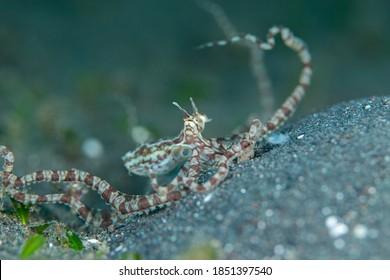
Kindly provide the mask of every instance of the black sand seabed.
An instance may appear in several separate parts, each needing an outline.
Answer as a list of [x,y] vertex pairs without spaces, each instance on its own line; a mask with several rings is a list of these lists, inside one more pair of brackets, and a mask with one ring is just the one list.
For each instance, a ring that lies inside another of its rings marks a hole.
[[144,258],[161,259],[174,258],[184,251],[210,246],[216,247],[220,257],[230,259],[256,259],[271,258],[304,259],[379,259],[390,259],[390,219],[388,215],[390,211],[390,98],[379,97],[343,103],[307,117],[278,131],[290,139],[282,145],[263,144],[258,151],[258,157],[252,161],[235,166],[231,178],[210,194],[195,194],[180,202],[151,216],[140,217],[114,233],[111,242],[111,257],[116,258],[127,251],[137,251]]
[[[230,259],[390,259],[390,176],[390,97],[374,97],[339,104],[283,127],[277,132],[287,137],[282,144],[261,143],[257,150],[255,160],[233,166],[232,176],[211,193],[201,194],[194,193],[187,198],[155,213],[129,219],[128,224],[111,233],[101,233],[98,237],[106,240],[107,250],[99,256],[115,259],[129,257],[136,251],[143,259],[163,259],[197,257],[208,257]],[[37,258],[89,258],[95,256],[90,252],[73,253],[70,249],[47,247],[39,252]],[[12,228],[1,223],[1,258],[18,258],[10,252],[18,251],[7,247],[12,243],[4,239],[12,233]]]

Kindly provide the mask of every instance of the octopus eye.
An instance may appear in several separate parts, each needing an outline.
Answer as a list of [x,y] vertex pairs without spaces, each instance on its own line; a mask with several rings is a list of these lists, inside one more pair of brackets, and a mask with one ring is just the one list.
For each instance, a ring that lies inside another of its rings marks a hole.
[[181,153],[182,157],[187,158],[191,156],[192,150],[188,147],[186,147],[182,149]]
[[172,155],[175,160],[178,161],[182,160],[187,159],[192,155],[192,151],[190,147],[184,146],[177,146],[172,149]]

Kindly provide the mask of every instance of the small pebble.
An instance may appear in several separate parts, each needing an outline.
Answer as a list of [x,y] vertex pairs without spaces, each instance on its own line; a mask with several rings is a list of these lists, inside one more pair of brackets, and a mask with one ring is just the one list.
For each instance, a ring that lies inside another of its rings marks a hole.
[[82,146],[82,150],[85,156],[94,159],[98,158],[102,156],[104,152],[104,149],[102,144],[98,139],[94,138],[88,138],[83,142]]

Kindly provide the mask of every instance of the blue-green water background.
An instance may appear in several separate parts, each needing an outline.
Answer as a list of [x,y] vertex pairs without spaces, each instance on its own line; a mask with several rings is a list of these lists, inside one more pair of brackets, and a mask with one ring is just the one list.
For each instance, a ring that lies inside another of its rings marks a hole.
[[[205,42],[221,39],[225,37],[211,16],[191,1],[185,0],[77,1],[30,1],[0,0],[0,143],[9,146],[17,158],[15,172],[22,174],[39,169],[68,169],[73,167],[86,170],[102,177],[127,193],[138,193],[140,182],[129,179],[120,159],[125,152],[136,147],[128,132],[129,121],[125,108],[129,100],[136,109],[137,123],[150,129],[156,138],[177,135],[182,125],[182,114],[171,104],[176,101],[189,109],[189,96],[194,97],[201,111],[205,112],[214,119],[206,128],[205,135],[209,137],[225,135],[245,121],[249,114],[259,110],[258,95],[248,62],[248,49],[238,46],[195,51],[193,47]],[[333,1],[313,0],[299,1],[242,1],[218,1],[239,31],[255,34],[262,38],[273,24],[284,24],[306,42],[312,53],[314,70],[313,83],[306,98],[297,113],[298,117],[344,100],[375,95],[388,95],[390,66],[390,1]],[[286,98],[296,83],[300,69],[299,60],[279,41],[274,51],[266,53],[266,60],[278,104]],[[82,142],[89,137],[99,139],[104,147],[104,156],[93,160],[86,157],[81,150]]]

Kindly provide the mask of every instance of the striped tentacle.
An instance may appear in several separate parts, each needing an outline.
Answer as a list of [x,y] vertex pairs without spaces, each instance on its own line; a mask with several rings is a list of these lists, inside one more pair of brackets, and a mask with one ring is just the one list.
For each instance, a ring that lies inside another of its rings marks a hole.
[[74,197],[66,194],[55,194],[39,195],[27,194],[17,189],[36,183],[43,182],[60,183],[67,182],[82,183],[90,187],[99,193],[106,203],[112,207],[122,219],[128,215],[138,213],[143,213],[174,201],[177,201],[188,195],[189,191],[187,188],[182,188],[163,195],[156,194],[144,195],[128,195],[117,190],[104,180],[87,172],[75,169],[69,170],[43,170],[31,173],[20,177],[13,174],[12,170],[14,158],[12,152],[4,146],[0,146],[0,156],[5,159],[4,169],[2,182],[6,192],[22,203],[62,203],[74,208],[86,223],[95,226],[101,226],[105,227],[117,221],[117,217],[104,214],[95,217],[91,210]]
[[234,159],[250,152],[253,148],[257,136],[262,125],[258,119],[253,120],[249,131],[242,140],[225,151],[224,154],[217,154],[207,155],[210,157],[210,161],[216,162],[217,172],[210,177],[207,181],[200,184],[198,183],[201,165],[200,154],[197,149],[193,149],[192,158],[182,168],[182,176],[178,176],[166,187],[169,192],[179,185],[183,185],[194,191],[201,192],[210,191],[220,184],[227,176],[229,171],[229,167]]
[[288,28],[280,27],[272,27],[269,31],[267,38],[267,42],[262,42],[254,36],[249,34],[242,35],[238,38],[249,40],[256,43],[262,49],[269,50],[273,48],[275,44],[275,36],[280,33],[283,41],[286,46],[294,50],[298,55],[303,65],[299,79],[298,85],[294,89],[290,96],[285,101],[261,130],[258,136],[259,140],[269,133],[273,131],[292,115],[295,112],[298,105],[303,98],[307,89],[310,84],[312,72],[311,65],[311,56],[304,42],[300,39],[294,36],[292,32]]
[[3,171],[3,178],[7,178],[9,174],[11,174],[13,170],[14,163],[15,157],[14,159],[14,155],[6,146],[0,145],[0,158],[1,156],[4,160]]
[[96,209],[92,209],[87,207],[79,200],[71,195],[58,193],[54,194],[31,194],[16,190],[17,189],[7,188],[7,193],[15,199],[23,203],[29,203],[33,204],[42,203],[58,203],[67,205],[76,210],[81,219],[87,224],[94,227],[107,227],[113,224],[118,224],[121,220],[115,212],[109,211],[101,211]]
[[[179,190],[163,195],[154,194],[146,195],[129,195],[121,192],[112,187],[109,183],[96,176],[84,171],[73,169],[71,170],[61,170],[57,171],[51,170],[45,170],[39,171],[19,177],[12,174],[9,178],[8,184],[17,187],[27,186],[35,183],[44,182],[58,183],[67,182],[82,183],[90,187],[99,193],[104,200],[109,205],[123,218],[127,215],[146,212],[155,208],[171,202],[180,200],[189,193],[186,189]],[[46,195],[38,196],[29,195],[14,197],[22,202],[43,203],[56,202],[66,204],[76,209],[80,216],[88,224],[96,226],[100,223],[97,218],[92,215],[91,211],[87,208],[79,201],[67,195],[58,194],[46,197]],[[102,221],[100,226],[107,226],[113,222],[115,222],[115,218],[106,215],[107,219]]]
[[205,182],[201,184],[194,180],[191,176],[184,181],[185,185],[186,185],[191,189],[198,192],[210,191],[220,184],[224,180],[225,180],[229,172],[229,167],[232,163],[233,160],[246,154],[251,152],[256,141],[257,136],[262,126],[260,120],[256,119],[252,121],[252,123],[249,132],[245,134],[245,138],[238,143],[227,149],[223,155],[219,155],[217,166],[218,170],[210,179]]
[[[275,109],[275,99],[272,92],[272,86],[269,77],[267,69],[264,62],[264,54],[263,49],[257,47],[257,45],[252,42],[244,41],[243,45],[249,48],[250,52],[250,64],[252,71],[252,73],[255,78],[260,95],[261,117],[268,118],[272,115]],[[239,33],[236,30],[236,29],[227,16],[225,12],[222,7],[215,3],[211,1],[205,0],[198,0],[197,4],[201,7],[207,12],[211,14],[221,29],[227,37],[232,37]]]
[[274,130],[279,126],[294,113],[298,105],[303,98],[307,89],[310,84],[312,74],[311,61],[311,55],[305,43],[299,38],[295,37],[289,29],[284,27],[275,26],[270,28],[265,42],[262,41],[255,36],[250,34],[243,34],[234,36],[227,40],[222,40],[215,42],[210,42],[199,46],[198,48],[202,48],[227,45],[229,43],[234,43],[246,40],[255,43],[260,48],[264,50],[271,50],[275,44],[275,35],[280,34],[285,45],[295,51],[298,55],[303,66],[299,79],[298,85],[296,86],[291,94],[265,125],[261,129],[257,138],[257,140],[261,140],[266,135]]

